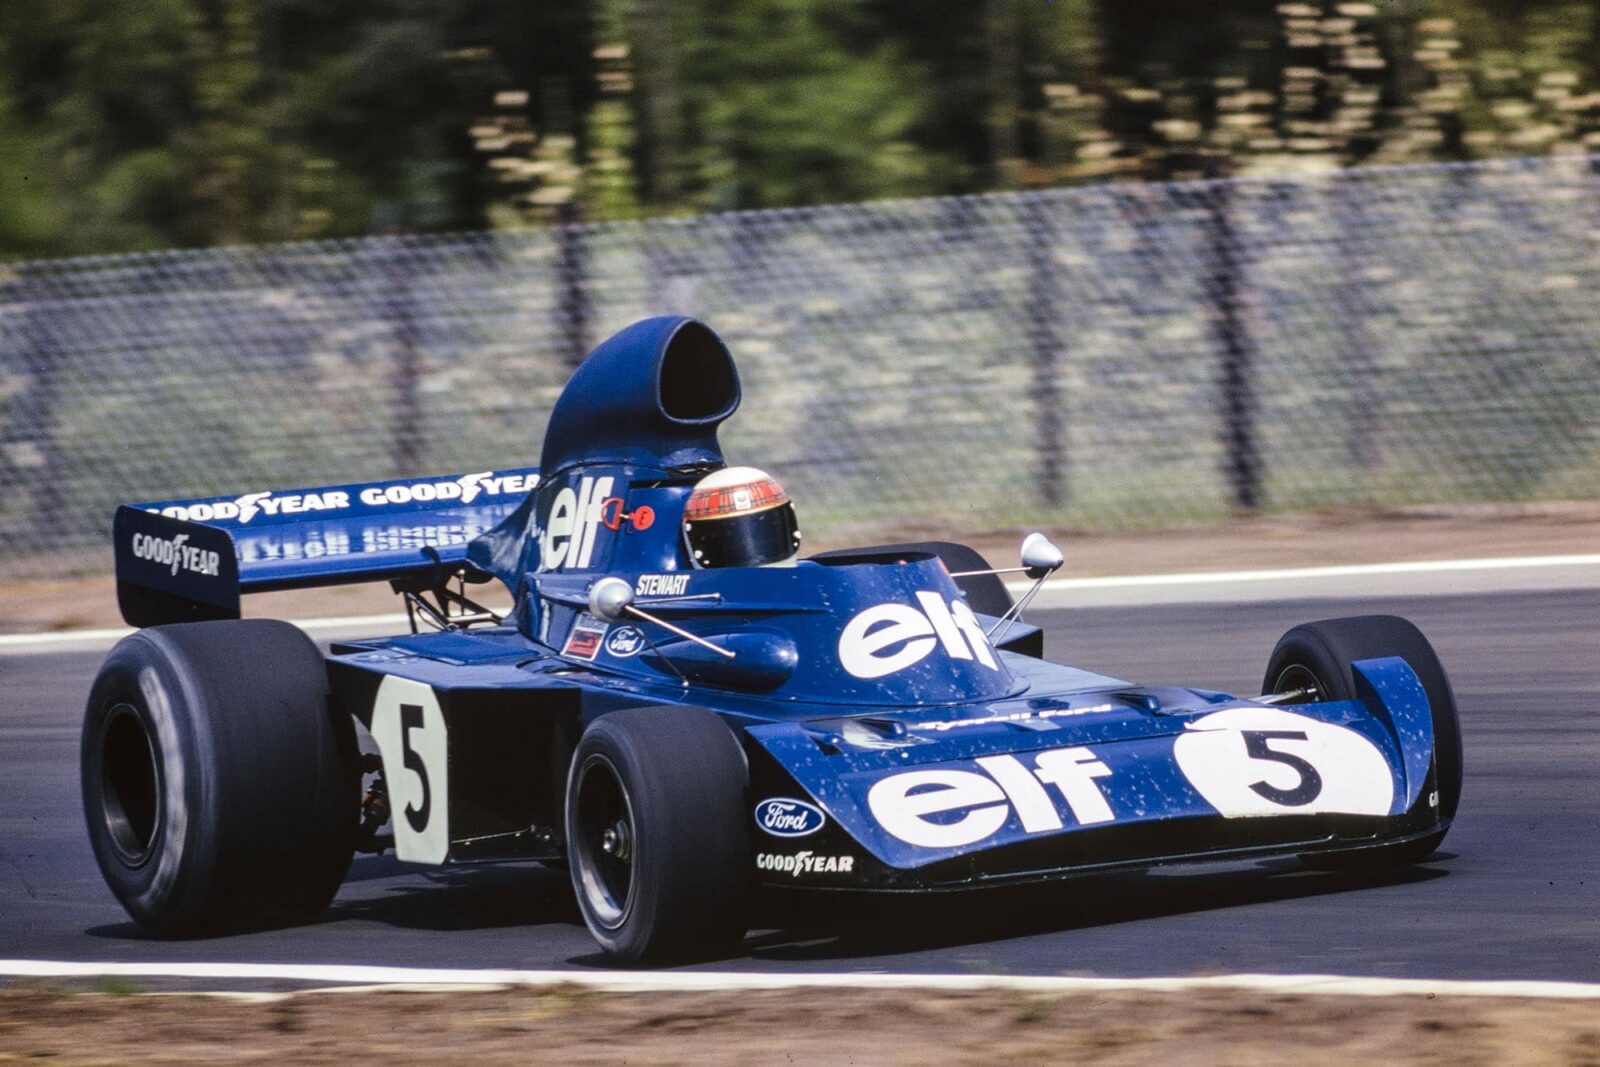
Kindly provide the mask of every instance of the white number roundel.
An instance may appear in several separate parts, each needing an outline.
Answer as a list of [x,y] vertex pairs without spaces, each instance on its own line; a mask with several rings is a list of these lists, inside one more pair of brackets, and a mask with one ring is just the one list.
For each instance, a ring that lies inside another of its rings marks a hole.
[[1352,730],[1272,707],[1239,707],[1219,711],[1191,722],[1175,743],[1175,756],[1181,771],[1203,798],[1226,817],[1324,813],[1388,815],[1394,799],[1394,779],[1387,760],[1371,741]]
[[432,864],[444,864],[449,852],[449,772],[447,727],[437,694],[425,683],[390,675],[383,678],[375,697],[370,731],[379,748],[391,810],[396,857],[402,861]]

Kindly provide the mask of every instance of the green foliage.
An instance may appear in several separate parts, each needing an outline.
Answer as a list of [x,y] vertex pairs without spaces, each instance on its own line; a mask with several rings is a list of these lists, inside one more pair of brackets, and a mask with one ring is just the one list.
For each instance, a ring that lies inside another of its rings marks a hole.
[[574,197],[590,220],[724,208],[770,207],[1113,179],[1193,176],[1224,162],[1236,172],[1600,150],[1600,11],[1591,0],[1044,0],[366,0],[5,0],[0,5],[0,259],[363,234],[542,224]]
[[608,99],[600,102],[591,110],[588,125],[590,164],[587,169],[583,197],[589,218],[593,220],[621,220],[635,218],[642,212],[633,170],[634,126],[632,113],[624,99]]
[[0,94],[0,249],[8,249],[24,255],[43,255],[58,247],[64,221],[57,196],[52,188],[44,149],[38,137],[17,119],[11,100]]
[[787,206],[938,192],[945,161],[916,144],[916,131],[930,120],[928,73],[895,44],[884,40],[866,5],[854,0],[703,0],[694,6],[693,24],[703,28],[698,42],[683,58],[686,105],[701,153],[701,194],[705,205],[714,208]]
[[501,79],[492,56],[463,54],[454,37],[467,4],[393,0],[358,5],[314,0],[8,0],[0,9],[0,138],[7,149],[0,176],[8,191],[34,159],[49,162],[42,193],[9,197],[0,234],[0,257],[135,250],[361,234],[392,225],[422,229],[472,226],[482,220],[482,196],[467,131],[480,99]]
[[1429,61],[1435,84],[1434,99],[1451,135],[1447,150],[1464,159],[1578,150],[1600,152],[1600,26],[1600,12],[1588,0],[1563,0],[1534,4],[1489,0],[1469,6],[1430,0],[1428,26],[1434,31]]

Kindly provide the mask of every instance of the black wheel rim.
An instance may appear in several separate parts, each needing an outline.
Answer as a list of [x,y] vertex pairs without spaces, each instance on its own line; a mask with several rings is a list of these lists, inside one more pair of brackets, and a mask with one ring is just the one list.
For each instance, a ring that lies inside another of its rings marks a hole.
[[100,766],[101,815],[110,841],[118,856],[130,866],[142,865],[150,856],[160,823],[162,806],[159,765],[154,742],[143,719],[130,704],[118,704],[109,711],[101,737]]
[[1280,671],[1271,689],[1274,694],[1282,694],[1298,692],[1302,694],[1282,703],[1293,704],[1314,703],[1331,699],[1328,688],[1313,670],[1302,664],[1290,664]]
[[588,912],[598,924],[608,929],[616,929],[624,923],[631,907],[637,862],[636,833],[630,797],[613,764],[604,755],[590,755],[580,767],[575,798],[575,838],[573,842],[580,888]]

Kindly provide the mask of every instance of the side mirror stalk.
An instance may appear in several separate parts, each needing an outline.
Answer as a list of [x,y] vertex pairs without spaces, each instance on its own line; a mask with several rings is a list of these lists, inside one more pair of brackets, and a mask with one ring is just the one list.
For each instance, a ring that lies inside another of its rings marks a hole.
[[1064,555],[1042,532],[1030,533],[1023,541],[1020,549],[1021,567],[985,572],[962,572],[967,573],[1003,573],[1021,571],[1034,582],[1024,595],[992,626],[986,635],[993,641],[1002,629],[1008,630],[1012,623],[1020,620],[1022,612],[1036,595],[1048,577],[1064,565]]
[[678,636],[700,645],[717,654],[730,659],[735,658],[735,653],[637,607],[633,588],[624,580],[612,576],[597,580],[589,590],[588,603],[590,613],[608,623],[618,621],[626,615],[650,622]]

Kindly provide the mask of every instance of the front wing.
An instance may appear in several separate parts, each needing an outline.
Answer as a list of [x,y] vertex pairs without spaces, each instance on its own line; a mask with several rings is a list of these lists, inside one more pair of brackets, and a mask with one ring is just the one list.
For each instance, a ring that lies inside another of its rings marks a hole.
[[880,741],[861,748],[792,722],[750,727],[754,849],[757,880],[770,885],[884,890],[953,888],[1179,862],[1338,849],[1423,836],[1441,826],[1433,775],[1433,736],[1430,706],[1416,674],[1399,658],[1355,663],[1359,700],[1280,707],[1222,697],[1209,707],[1147,718],[1143,730],[1084,718],[1064,723],[1004,723],[954,739],[905,736],[903,745]]

